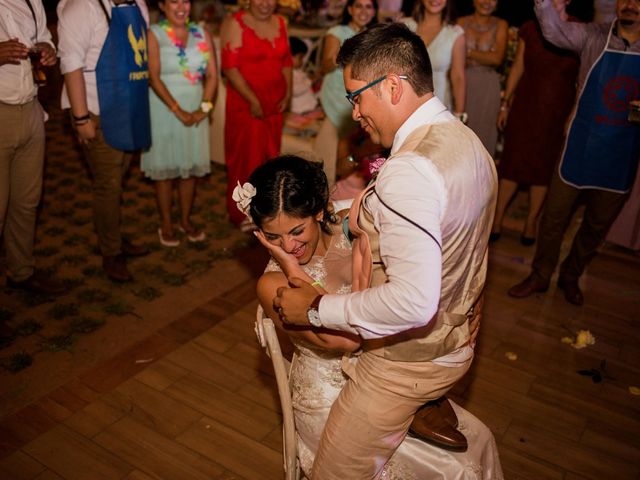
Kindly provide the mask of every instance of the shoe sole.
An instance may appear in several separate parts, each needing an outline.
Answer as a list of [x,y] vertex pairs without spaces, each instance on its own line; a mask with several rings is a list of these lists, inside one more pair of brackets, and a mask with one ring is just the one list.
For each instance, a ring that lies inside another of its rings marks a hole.
[[162,245],[166,247],[174,248],[179,246],[180,242],[179,240],[168,241],[164,239],[161,229],[158,229],[158,234],[159,240],[161,244]]
[[464,446],[454,446],[446,443],[440,442],[430,437],[426,437],[410,429],[408,430],[407,435],[442,449],[455,452],[466,452],[468,449],[468,445]]
[[197,243],[202,242],[206,239],[206,235],[204,231],[200,231],[199,235],[194,236],[189,234],[180,226],[179,225],[178,229],[180,232],[186,235],[189,242],[193,243]]

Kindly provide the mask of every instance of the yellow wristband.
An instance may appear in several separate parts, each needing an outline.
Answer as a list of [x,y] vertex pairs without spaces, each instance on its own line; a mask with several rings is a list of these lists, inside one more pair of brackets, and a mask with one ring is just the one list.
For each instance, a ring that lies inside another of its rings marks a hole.
[[323,283],[319,280],[317,280],[312,283],[311,282],[311,286],[319,286],[324,289],[325,287]]

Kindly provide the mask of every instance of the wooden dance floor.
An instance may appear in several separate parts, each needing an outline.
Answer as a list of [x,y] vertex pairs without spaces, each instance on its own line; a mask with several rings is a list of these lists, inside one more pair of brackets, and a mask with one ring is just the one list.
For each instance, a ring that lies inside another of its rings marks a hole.
[[[0,479],[136,479],[192,480],[277,479],[282,477],[280,412],[271,364],[255,340],[253,325],[256,306],[255,281],[267,258],[253,241],[230,258],[223,259],[178,287],[167,287],[162,296],[135,308],[135,315],[125,315],[79,340],[74,349],[38,356],[31,368],[1,376]],[[506,479],[640,479],[640,399],[629,387],[640,387],[640,258],[611,247],[605,247],[582,280],[586,301],[583,307],[568,305],[554,283],[548,293],[517,301],[506,296],[506,289],[526,276],[534,248],[521,246],[515,232],[507,231],[491,250],[486,306],[474,364],[469,374],[455,388],[451,396],[487,424],[495,434]],[[593,345],[577,350],[560,339],[588,329],[596,338]],[[86,235],[93,235],[89,222]],[[153,233],[144,240],[154,242]]]

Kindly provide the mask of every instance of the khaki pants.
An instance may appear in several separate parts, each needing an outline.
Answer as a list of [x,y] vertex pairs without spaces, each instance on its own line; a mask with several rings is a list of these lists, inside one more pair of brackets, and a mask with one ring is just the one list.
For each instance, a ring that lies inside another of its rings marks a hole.
[[93,209],[93,218],[98,240],[99,249],[103,256],[112,256],[121,253],[121,234],[120,229],[122,185],[124,176],[128,170],[132,154],[115,149],[106,143],[100,125],[99,117],[92,115],[92,119],[96,124],[96,138],[83,148],[92,177]]
[[560,278],[571,281],[578,280],[604,240],[608,230],[620,211],[628,195],[596,189],[579,189],[564,183],[556,170],[552,178],[540,225],[536,251],[532,266],[533,274],[541,280],[548,282],[556,268],[564,235],[575,210],[576,204],[579,199],[586,202],[582,223],[574,238],[570,252],[560,267]]
[[443,367],[430,362],[394,362],[369,353],[363,353],[352,368],[344,368],[350,378],[332,407],[323,433],[313,467],[313,480],[360,480],[377,478],[387,461],[404,438],[416,411],[426,401],[436,399],[445,394],[468,370],[471,360],[459,367]]
[[44,113],[38,101],[35,99],[23,105],[11,105],[0,103],[0,233],[4,238],[9,276],[17,283],[31,277],[35,267],[35,259],[33,253],[36,219],[36,210],[41,198],[45,147]]

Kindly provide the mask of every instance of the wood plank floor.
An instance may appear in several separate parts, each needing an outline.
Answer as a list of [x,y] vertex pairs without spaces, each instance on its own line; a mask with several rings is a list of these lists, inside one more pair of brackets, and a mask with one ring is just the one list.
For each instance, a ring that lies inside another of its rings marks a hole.
[[[280,415],[275,384],[269,360],[260,349],[252,332],[256,302],[254,293],[255,277],[265,259],[257,246],[238,261],[238,268],[224,268],[224,284],[230,288],[186,313],[176,314],[176,320],[143,341],[121,352],[0,421],[0,479],[180,479],[281,479]],[[517,301],[505,296],[507,288],[525,276],[534,250],[520,245],[515,234],[506,233],[492,248],[485,314],[474,364],[468,375],[453,389],[452,396],[491,427],[496,438],[507,479],[640,479],[640,396],[631,395],[629,386],[640,386],[640,258],[608,247],[596,258],[583,281],[586,303],[582,308],[568,305],[554,284],[548,293]],[[561,338],[584,328],[596,336],[596,344],[579,351],[561,342]],[[606,360],[606,378],[599,384],[576,372],[599,367]],[[518,355],[516,360],[507,359],[508,352]]]

